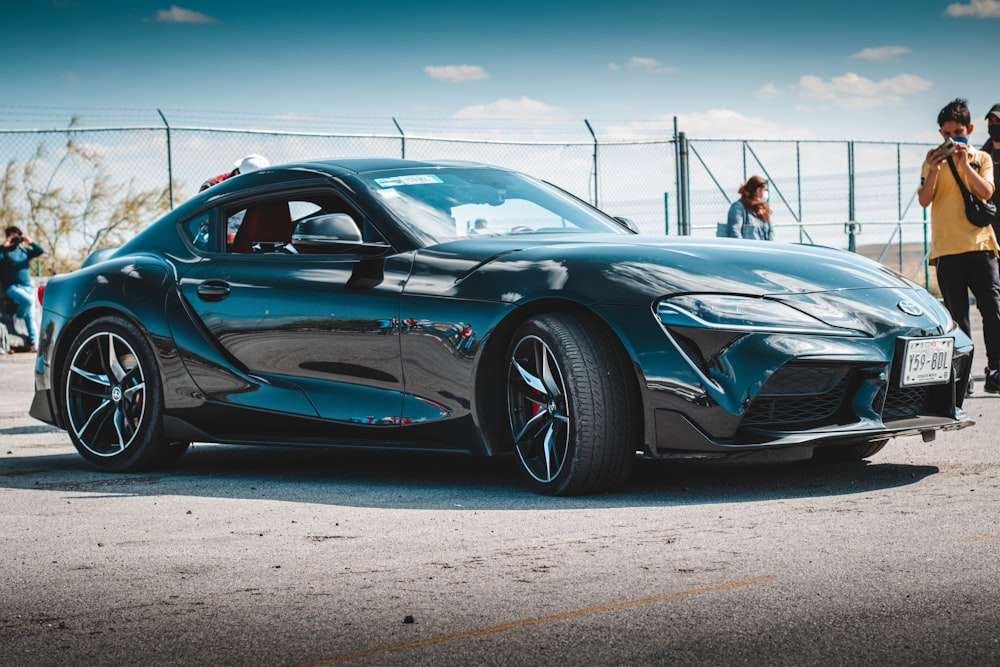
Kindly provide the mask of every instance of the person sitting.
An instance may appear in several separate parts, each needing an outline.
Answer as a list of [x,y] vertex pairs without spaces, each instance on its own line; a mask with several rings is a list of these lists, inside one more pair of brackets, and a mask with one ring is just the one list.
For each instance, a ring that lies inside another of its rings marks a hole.
[[247,173],[270,166],[269,160],[263,156],[258,154],[250,154],[238,160],[234,164],[234,168],[229,172],[221,174],[203,182],[199,189],[200,192],[227,179],[242,173]]

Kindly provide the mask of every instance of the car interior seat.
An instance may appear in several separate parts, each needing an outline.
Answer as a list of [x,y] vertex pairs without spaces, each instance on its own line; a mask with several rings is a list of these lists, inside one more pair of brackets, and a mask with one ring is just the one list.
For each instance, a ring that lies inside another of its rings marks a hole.
[[283,200],[275,200],[257,203],[250,205],[245,212],[242,222],[235,236],[230,251],[236,253],[254,253],[254,245],[258,243],[279,243],[286,244],[290,242],[294,227],[287,202]]

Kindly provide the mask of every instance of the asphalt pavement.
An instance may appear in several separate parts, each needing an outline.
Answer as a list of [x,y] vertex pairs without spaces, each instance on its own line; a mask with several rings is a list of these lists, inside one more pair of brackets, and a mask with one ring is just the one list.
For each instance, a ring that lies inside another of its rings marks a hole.
[[430,455],[348,454],[327,450],[195,445],[174,469],[148,474],[108,474],[95,471],[74,451],[66,434],[28,417],[34,356],[25,354],[0,357],[0,665],[640,665],[1000,665],[1000,466],[997,456],[1000,396],[983,394],[980,351],[975,396],[965,403],[978,425],[924,442],[918,437],[898,438],[864,464],[640,462],[627,486],[614,494],[566,499],[535,496],[522,488],[512,461]]

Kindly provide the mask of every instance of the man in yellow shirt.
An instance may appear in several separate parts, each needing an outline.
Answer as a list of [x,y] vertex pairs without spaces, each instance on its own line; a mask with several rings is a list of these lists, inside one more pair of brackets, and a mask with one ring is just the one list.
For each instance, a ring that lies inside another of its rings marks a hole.
[[[931,245],[930,260],[936,267],[937,281],[946,307],[962,330],[970,335],[969,302],[968,294],[971,289],[983,319],[983,332],[988,364],[986,371],[984,391],[1000,394],[1000,275],[997,258],[1000,248],[992,226],[976,227],[966,218],[963,196],[948,164],[948,154],[937,148],[928,151],[922,166],[918,199],[922,207],[931,206]],[[941,137],[955,142],[951,159],[968,190],[984,200],[990,199],[994,191],[993,162],[987,153],[969,147],[968,139],[973,129],[970,113],[965,99],[955,99],[943,108],[937,117]]]

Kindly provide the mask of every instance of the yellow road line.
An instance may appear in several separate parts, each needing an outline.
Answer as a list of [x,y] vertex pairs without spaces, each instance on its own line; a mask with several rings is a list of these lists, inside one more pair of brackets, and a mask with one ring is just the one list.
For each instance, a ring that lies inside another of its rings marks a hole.
[[995,534],[980,536],[972,537],[963,539],[962,542],[974,542],[979,541],[996,539],[1000,539],[1000,533]]
[[599,613],[617,610],[702,594],[723,591],[751,585],[775,579],[777,575],[770,575],[712,587],[679,592],[648,598],[588,608],[535,619],[529,619],[478,630],[405,643],[393,646],[365,650],[293,665],[292,667],[312,667],[316,665],[323,665],[441,643],[478,637],[499,632]]

